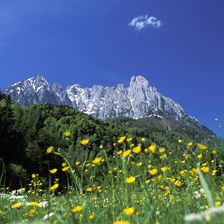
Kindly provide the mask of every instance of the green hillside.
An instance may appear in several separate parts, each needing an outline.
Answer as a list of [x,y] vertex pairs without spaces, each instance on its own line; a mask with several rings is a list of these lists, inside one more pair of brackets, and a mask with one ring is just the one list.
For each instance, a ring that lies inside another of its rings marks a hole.
[[[32,173],[39,173],[42,177],[47,177],[49,168],[60,165],[63,159],[46,155],[46,149],[50,146],[63,149],[66,156],[72,161],[85,161],[88,152],[88,157],[93,158],[100,151],[100,147],[104,147],[109,154],[113,154],[114,144],[120,135],[125,135],[133,138],[135,144],[140,138],[145,138],[144,145],[155,143],[162,147],[173,149],[179,148],[177,140],[181,139],[186,142],[190,141],[199,142],[214,147],[221,146],[222,143],[212,132],[205,128],[197,128],[184,125],[167,116],[166,119],[152,118],[148,118],[136,120],[122,117],[109,121],[101,121],[67,106],[39,105],[25,106],[21,106],[17,104],[12,104],[9,98],[1,94],[0,109],[0,145],[1,147],[0,156],[5,173],[1,183],[14,188],[22,187],[29,181]],[[89,139],[91,143],[84,147],[80,142],[83,139]],[[73,135],[68,139],[64,137],[63,132],[68,131]],[[183,146],[182,150],[185,150]]]

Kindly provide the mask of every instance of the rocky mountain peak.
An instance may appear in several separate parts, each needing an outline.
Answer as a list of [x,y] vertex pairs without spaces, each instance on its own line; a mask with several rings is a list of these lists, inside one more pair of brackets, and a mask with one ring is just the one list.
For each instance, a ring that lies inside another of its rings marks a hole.
[[130,87],[143,87],[143,86],[148,88],[150,86],[149,82],[145,77],[138,75],[136,76],[132,76],[130,82]]
[[177,103],[171,99],[164,96],[157,91],[155,87],[151,86],[146,78],[142,76],[133,76],[130,81],[130,86],[126,88],[123,84],[119,84],[115,87],[106,87],[99,85],[94,85],[88,88],[83,88],[77,84],[69,86],[65,89],[61,86],[57,84],[50,85],[42,75],[38,75],[31,78],[13,85],[6,89],[5,93],[10,95],[13,101],[26,105],[40,103],[63,104],[71,106],[83,112],[102,119],[110,119],[119,116],[124,116],[134,118],[136,119],[151,116],[149,115],[158,110],[168,113],[177,120],[186,115],[182,107]]

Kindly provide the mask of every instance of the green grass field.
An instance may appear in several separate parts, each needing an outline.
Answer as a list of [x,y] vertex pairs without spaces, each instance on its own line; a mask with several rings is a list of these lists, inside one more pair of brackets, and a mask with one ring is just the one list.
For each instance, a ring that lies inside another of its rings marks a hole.
[[[224,194],[223,167],[224,163],[221,152],[198,143],[190,142],[184,142],[178,138],[179,149],[168,149],[158,146],[154,143],[146,145],[144,138],[138,140],[137,144],[128,136],[121,136],[114,144],[114,153],[108,152],[103,145],[99,146],[99,153],[93,159],[87,151],[85,161],[68,161],[62,149],[58,150],[52,146],[47,149],[46,156],[57,156],[63,158],[64,162],[60,167],[50,167],[49,172],[49,178],[44,180],[37,174],[32,174],[32,180],[29,185],[16,191],[11,191],[7,188],[3,188],[0,195],[0,223],[62,223],[129,224],[171,224],[194,223],[224,223]],[[68,178],[66,184],[61,185],[59,171]],[[89,144],[89,140],[85,139],[80,142],[84,147]],[[68,131],[64,133],[65,138],[70,139],[71,133]],[[2,173],[0,181],[4,178]]]

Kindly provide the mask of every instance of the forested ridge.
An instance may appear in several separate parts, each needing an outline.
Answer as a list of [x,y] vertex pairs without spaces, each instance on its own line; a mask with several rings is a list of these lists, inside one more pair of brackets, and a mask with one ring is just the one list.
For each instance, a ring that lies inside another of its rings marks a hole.
[[[178,130],[167,130],[153,124],[149,125],[144,120],[136,121],[126,118],[118,118],[112,121],[101,121],[67,106],[41,105],[22,106],[17,104],[13,104],[8,96],[0,93],[0,159],[1,180],[0,184],[15,188],[21,187],[29,181],[32,173],[38,173],[43,177],[47,177],[49,168],[59,166],[63,161],[58,157],[54,157],[46,155],[46,150],[49,146],[53,146],[54,148],[63,150],[67,157],[73,162],[77,161],[84,162],[87,151],[90,158],[96,155],[102,146],[109,154],[115,146],[114,142],[122,135],[132,136],[135,142],[141,138],[145,138],[144,144],[150,144],[154,142],[160,146],[172,149],[179,147],[177,143],[177,139],[182,139],[186,141],[199,141],[214,147],[222,144],[222,141],[208,133],[196,135],[197,139],[193,139],[194,135],[189,132],[178,132]],[[90,139],[90,144],[84,146],[79,142],[83,139]],[[69,139],[64,137],[65,130],[73,133]]]

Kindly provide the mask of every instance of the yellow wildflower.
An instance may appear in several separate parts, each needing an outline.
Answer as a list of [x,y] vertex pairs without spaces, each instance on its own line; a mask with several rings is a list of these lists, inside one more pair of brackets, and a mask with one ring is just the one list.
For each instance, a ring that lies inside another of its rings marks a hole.
[[65,171],[69,170],[69,166],[65,166],[67,167],[63,167],[61,170],[64,172],[67,172]]
[[130,177],[127,177],[125,181],[127,184],[131,184],[135,182],[136,178],[132,176],[128,176]]
[[118,220],[114,222],[112,223],[114,224],[130,224],[129,221]]
[[53,152],[54,148],[55,147],[51,146],[49,148],[48,146],[46,153],[49,154]]
[[123,152],[124,151],[120,150],[116,153],[119,155],[121,155]]
[[103,158],[101,157],[97,157],[91,162],[94,164],[99,165],[103,160]]
[[117,142],[120,144],[121,144],[125,141],[126,137],[127,136],[121,136],[118,140]]
[[141,138],[141,141],[144,142],[145,140],[145,138]]
[[64,133],[64,137],[70,137],[71,136],[71,132],[69,131],[65,131]]
[[200,147],[198,148],[202,150],[206,150],[208,147],[202,144],[197,144],[198,147]]
[[167,158],[167,154],[165,153],[161,155],[160,154],[160,159],[165,160]]
[[180,180],[176,180],[174,183],[175,186],[180,187],[182,184]]
[[187,144],[187,148],[190,148],[193,144],[193,142],[188,142]]
[[138,162],[137,165],[139,167],[140,167],[144,164],[142,162]]
[[208,173],[209,171],[209,167],[202,167],[201,170],[202,171],[205,173]]
[[33,202],[28,202],[28,205],[36,207],[40,207],[40,204],[38,202],[32,201]]
[[155,167],[154,169],[151,169],[148,171],[150,175],[154,176],[155,175],[159,172],[158,171]]
[[127,150],[123,152],[121,156],[124,157],[126,157],[130,155],[131,154],[131,150]]
[[22,203],[16,203],[10,206],[12,207],[10,208],[15,209],[19,209],[21,207]]
[[170,167],[165,166],[161,168],[162,173],[163,172],[167,172],[166,171],[170,170]]
[[87,193],[88,192],[92,192],[94,190],[90,187],[88,188],[86,188]]
[[75,164],[77,167],[80,163],[80,161],[76,161]]
[[66,167],[67,165],[66,161],[65,163],[64,161],[62,164],[62,167]]
[[148,149],[148,150],[154,154],[156,151],[156,144],[153,144],[149,146]]
[[184,170],[180,171],[180,175],[183,176],[187,175],[186,174],[186,172],[187,171]]
[[37,213],[35,209],[32,209],[28,211],[25,215],[31,217],[35,216]]
[[83,210],[83,207],[80,205],[76,205],[78,206],[73,207],[72,212],[77,213]]
[[59,186],[58,182],[57,184],[56,182],[54,185],[50,187],[50,190],[55,191]]
[[220,206],[221,204],[221,202],[220,201],[216,201],[215,204],[215,206]]
[[89,217],[90,221],[91,220],[95,218],[95,214],[90,214]]
[[141,145],[137,145],[139,146],[134,147],[132,151],[137,154],[141,152]]
[[132,141],[132,137],[128,138],[127,137],[127,142],[128,142]]
[[130,216],[134,213],[135,209],[136,208],[131,207],[129,208],[125,208],[123,211],[123,212],[126,216]]
[[57,168],[55,168],[48,171],[52,174],[55,174],[57,172]]
[[202,154],[198,154],[197,157],[199,159],[201,159],[202,158]]
[[89,139],[84,139],[79,142],[83,145],[87,145],[89,143]]
[[165,149],[166,148],[163,147],[159,148],[159,152],[162,153],[166,152],[165,151]]

